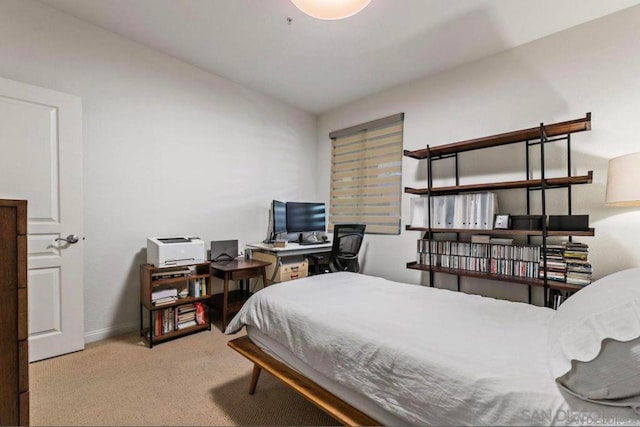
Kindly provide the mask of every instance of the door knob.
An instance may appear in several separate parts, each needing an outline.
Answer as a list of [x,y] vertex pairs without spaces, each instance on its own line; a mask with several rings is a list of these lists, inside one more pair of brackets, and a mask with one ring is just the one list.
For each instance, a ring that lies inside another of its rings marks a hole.
[[64,238],[56,238],[55,241],[57,241],[61,240],[66,242],[70,244],[74,244],[78,242],[79,240],[79,236],[75,234],[71,234]]

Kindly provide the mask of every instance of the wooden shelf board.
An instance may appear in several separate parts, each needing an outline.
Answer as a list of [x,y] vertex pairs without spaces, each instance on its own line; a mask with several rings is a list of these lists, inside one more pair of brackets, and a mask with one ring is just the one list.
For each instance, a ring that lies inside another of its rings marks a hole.
[[[431,228],[431,230],[426,227],[413,227],[408,225],[404,228],[408,231],[417,231],[426,232],[430,231],[434,233],[462,233],[473,234],[494,235],[507,236],[511,235],[518,236],[542,236],[542,230],[525,230],[503,229],[470,229],[448,228]],[[547,236],[559,237],[562,236],[595,236],[595,231],[593,227],[588,230],[547,230]]]
[[[204,324],[192,326],[185,329],[173,331],[163,334],[159,336],[154,336],[153,339],[154,344],[158,342],[164,341],[181,336],[191,333],[203,330],[210,329],[210,325],[207,320]],[[141,330],[141,336],[147,341],[149,341],[148,333],[150,328],[145,328]]]
[[[515,276],[484,273],[466,270],[455,269],[439,267],[433,267],[415,262],[407,262],[407,268],[416,270],[427,271],[431,271],[450,274],[467,277],[471,277],[483,279],[522,284],[537,287],[544,287],[544,280],[533,278],[524,278]],[[576,292],[585,286],[574,285],[556,281],[548,280],[548,288],[553,289]]]
[[211,276],[210,274],[197,274],[199,275],[194,275],[177,277],[162,279],[151,280],[151,286],[157,286],[183,282],[190,280],[202,278],[207,278]]
[[[417,159],[436,158],[457,153],[521,142],[539,140],[541,136],[540,133],[541,128],[539,126],[531,128],[524,129],[500,134],[468,140],[411,151],[407,150],[403,151],[405,156]],[[578,119],[546,125],[543,126],[546,137],[551,138],[557,136],[591,130],[591,113],[587,113],[585,117]]]
[[176,302],[168,304],[158,305],[154,305],[151,303],[147,304],[146,301],[143,305],[151,311],[155,311],[161,309],[169,308],[191,303],[198,301],[207,301],[212,297],[209,295],[205,295],[200,297],[191,297],[179,298]]
[[[430,188],[417,188],[405,187],[404,192],[409,194],[424,195],[443,195],[496,190],[517,189],[542,187],[543,180],[538,179],[531,180],[509,181],[504,182],[475,184]],[[592,183],[593,175],[593,171],[588,171],[587,175],[567,177],[562,177],[545,179],[544,182],[548,188],[562,188],[573,185],[586,184]]]

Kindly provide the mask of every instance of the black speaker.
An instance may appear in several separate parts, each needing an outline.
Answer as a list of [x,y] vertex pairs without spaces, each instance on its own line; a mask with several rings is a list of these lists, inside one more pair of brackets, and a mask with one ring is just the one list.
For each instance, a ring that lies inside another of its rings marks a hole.
[[589,231],[589,215],[549,215],[548,229],[558,231]]

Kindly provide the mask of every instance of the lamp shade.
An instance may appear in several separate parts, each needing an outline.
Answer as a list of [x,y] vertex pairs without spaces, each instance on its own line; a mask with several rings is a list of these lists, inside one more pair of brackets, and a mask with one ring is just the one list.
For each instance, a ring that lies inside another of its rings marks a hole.
[[626,155],[609,160],[605,204],[615,206],[640,206],[640,153],[636,153]]
[[364,9],[372,0],[291,0],[294,5],[303,12],[308,15],[319,19],[328,20],[338,20],[352,16]]

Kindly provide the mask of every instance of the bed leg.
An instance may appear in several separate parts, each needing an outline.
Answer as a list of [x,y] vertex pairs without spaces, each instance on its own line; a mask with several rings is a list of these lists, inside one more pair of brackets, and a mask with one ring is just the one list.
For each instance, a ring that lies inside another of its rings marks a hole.
[[261,367],[260,367],[256,364],[254,364],[251,380],[249,392],[250,395],[254,394],[257,384],[261,371]]

